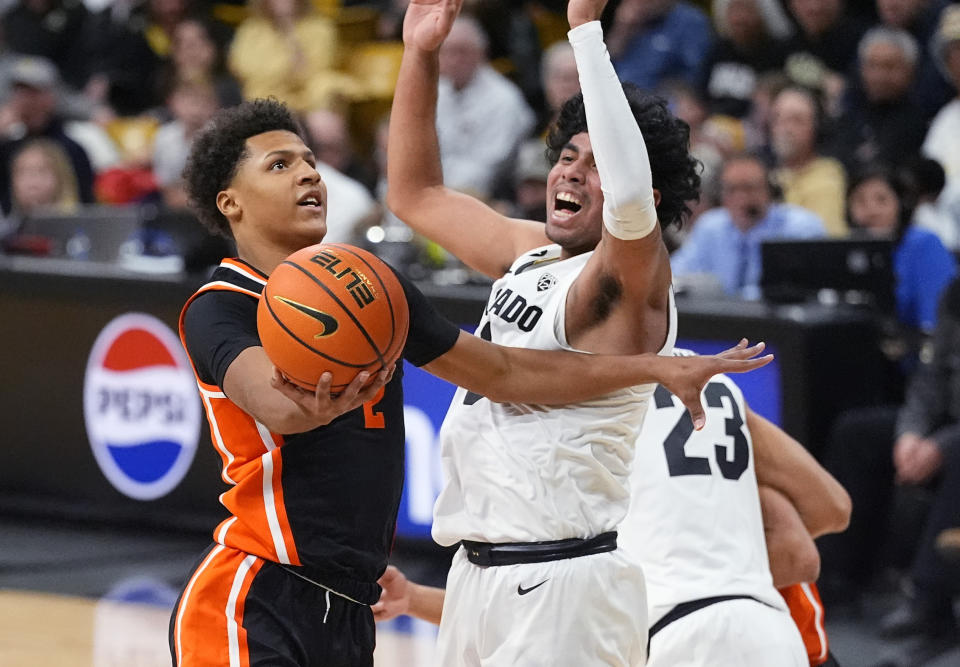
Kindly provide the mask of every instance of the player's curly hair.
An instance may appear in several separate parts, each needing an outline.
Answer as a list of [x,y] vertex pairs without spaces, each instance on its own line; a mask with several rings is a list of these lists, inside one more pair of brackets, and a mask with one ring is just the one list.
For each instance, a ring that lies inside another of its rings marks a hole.
[[[661,227],[676,223],[679,227],[691,211],[688,202],[700,200],[700,163],[689,154],[689,126],[670,112],[664,99],[644,92],[634,84],[624,83],[623,88],[634,116],[643,135],[651,166],[653,188],[660,192],[661,198],[656,210]],[[574,135],[588,131],[582,93],[578,93],[563,104],[557,118],[550,128],[547,138],[547,154],[551,163],[556,163],[563,149]]]
[[202,223],[213,232],[232,239],[232,234],[227,220],[218,209],[216,201],[218,193],[228,187],[235,175],[241,162],[247,157],[246,140],[255,135],[276,130],[286,130],[303,137],[302,129],[286,105],[273,98],[252,100],[218,112],[197,135],[193,142],[183,173],[190,205]]

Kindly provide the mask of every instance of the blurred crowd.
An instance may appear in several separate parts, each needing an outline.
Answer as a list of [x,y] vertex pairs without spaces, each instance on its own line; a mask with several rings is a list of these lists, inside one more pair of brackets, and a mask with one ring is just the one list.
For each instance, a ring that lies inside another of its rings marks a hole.
[[[839,419],[824,457],[855,497],[853,526],[824,566],[848,600],[867,586],[885,535],[893,490],[910,485],[926,494],[925,532],[914,540],[913,597],[889,624],[893,633],[956,632],[949,593],[938,573],[937,540],[960,521],[960,351],[957,267],[960,231],[960,6],[936,0],[610,0],[603,21],[611,56],[621,78],[665,97],[674,113],[689,123],[691,149],[702,164],[702,194],[689,221],[667,235],[677,288],[730,298],[762,299],[762,242],[781,239],[883,239],[891,242],[895,303],[889,318],[917,344],[911,357],[898,359],[901,389],[891,394],[891,405]],[[446,284],[480,280],[431,244],[417,238],[384,207],[386,128],[400,54],[404,0],[0,0],[0,235],[5,253],[43,254],[51,249],[24,237],[24,222],[47,215],[82,215],[91,205],[132,207],[145,221],[189,217],[181,173],[193,136],[217,110],[254,97],[275,96],[298,111],[329,193],[328,240],[365,244],[413,275]],[[437,122],[445,181],[513,216],[544,221],[549,170],[542,137],[563,101],[580,90],[562,1],[464,0],[465,10],[442,49]],[[140,255],[187,254],[154,225],[138,239]]]

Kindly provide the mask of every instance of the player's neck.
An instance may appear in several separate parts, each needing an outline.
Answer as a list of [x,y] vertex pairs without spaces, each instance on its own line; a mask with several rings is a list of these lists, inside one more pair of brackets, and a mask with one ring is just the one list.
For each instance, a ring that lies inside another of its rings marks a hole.
[[273,246],[254,244],[246,244],[237,239],[237,253],[239,258],[268,276],[284,259],[299,248],[290,249]]

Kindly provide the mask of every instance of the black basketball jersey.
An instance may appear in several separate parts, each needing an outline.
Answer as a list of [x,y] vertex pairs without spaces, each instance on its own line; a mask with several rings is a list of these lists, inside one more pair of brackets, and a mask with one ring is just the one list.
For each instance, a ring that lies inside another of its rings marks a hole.
[[[216,269],[211,278],[185,305],[180,322],[181,337],[196,373],[213,440],[223,462],[222,477],[230,488],[220,499],[232,515],[215,529],[214,541],[294,568],[301,574],[366,604],[377,600],[376,580],[384,569],[392,541],[403,484],[405,443],[403,417],[402,364],[379,397],[321,427],[301,434],[274,434],[230,401],[221,388],[227,368],[245,348],[259,345],[255,314],[266,276],[245,262],[228,258]],[[409,305],[411,326],[403,356],[415,365],[424,365],[451,349],[460,330],[438,314],[419,290],[398,274]]]

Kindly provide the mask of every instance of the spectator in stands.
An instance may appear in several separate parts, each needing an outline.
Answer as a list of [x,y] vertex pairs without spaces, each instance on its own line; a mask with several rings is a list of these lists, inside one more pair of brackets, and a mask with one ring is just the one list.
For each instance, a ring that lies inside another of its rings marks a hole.
[[939,26],[931,46],[934,58],[943,71],[949,78],[958,96],[946,104],[935,116],[926,135],[922,149],[923,154],[938,161],[945,170],[948,183],[960,185],[960,6],[953,5],[946,8],[941,15]]
[[544,142],[539,139],[531,139],[524,143],[518,152],[513,173],[513,188],[514,194],[512,210],[507,213],[512,217],[546,222],[546,187],[548,174],[552,166],[547,159]]
[[75,88],[80,88],[86,81],[86,64],[82,55],[83,26],[88,16],[87,8],[79,0],[21,0],[2,17],[7,46],[16,53],[46,58],[57,67],[66,83]]
[[[865,25],[855,17],[847,16],[845,0],[789,0],[788,6],[797,24],[798,30],[787,42],[787,49],[791,56],[788,63],[788,69],[816,68],[825,70],[834,76],[843,77],[852,69],[857,55],[857,44],[865,30]],[[801,77],[806,84],[810,82]]]
[[905,30],[913,36],[920,48],[916,68],[912,96],[922,110],[922,114],[927,118],[931,117],[950,99],[951,93],[950,85],[939,70],[933,50],[928,47],[935,35],[940,15],[944,8],[949,6],[949,0],[876,0],[877,13],[882,25],[892,28]]
[[521,143],[533,130],[535,118],[518,87],[492,68],[486,58],[486,38],[478,23],[468,16],[460,16],[456,20],[440,51],[440,78],[437,107],[437,127],[445,184],[449,187],[469,192],[483,198],[490,197],[499,180],[509,174],[506,168]]
[[33,138],[46,138],[58,144],[68,156],[77,178],[80,201],[86,203],[93,202],[93,173],[87,154],[81,146],[65,134],[62,119],[57,112],[57,98],[55,91],[58,81],[58,76],[55,66],[46,59],[25,55],[16,61],[9,72],[12,90],[10,99],[0,112],[0,206],[7,214],[11,209],[10,176],[11,157],[26,140]]
[[[499,72],[507,76],[518,85],[530,105],[539,109],[542,100],[541,56],[542,52],[540,35],[531,15],[531,2],[518,2],[514,0],[464,0],[462,12],[475,18],[481,26],[487,38],[487,57]],[[542,14],[545,9],[541,6],[534,10]]]
[[957,272],[956,261],[934,233],[911,224],[914,205],[909,196],[908,184],[892,171],[883,167],[871,167],[858,173],[851,179],[847,199],[851,228],[863,232],[872,237],[892,239],[895,245],[893,260],[897,319],[905,328],[930,333],[936,322],[937,305],[943,290]]
[[11,183],[12,209],[15,215],[22,218],[38,212],[70,213],[76,211],[80,202],[76,176],[67,155],[57,143],[47,139],[32,139],[21,145],[13,156],[11,166]]
[[682,0],[623,0],[616,9],[606,41],[619,77],[648,90],[655,90],[667,80],[679,79],[697,86],[703,77],[705,60],[711,49],[713,34],[709,19],[701,9]]
[[764,72],[781,69],[787,56],[784,40],[790,33],[790,25],[777,0],[713,0],[713,14],[718,38],[706,63],[703,90],[712,113],[742,118],[748,115],[757,79]]
[[690,129],[690,137],[689,142],[691,155],[701,163],[701,184],[699,201],[691,204],[692,212],[687,224],[680,230],[671,227],[663,231],[669,247],[669,238],[683,236],[701,213],[719,204],[719,190],[718,183],[719,173],[725,159],[732,154],[742,152],[743,145],[734,151],[717,127],[719,123],[711,121],[706,102],[693,86],[680,81],[671,81],[661,88],[661,92],[667,100],[671,110],[677,117],[687,123]]
[[845,213],[846,175],[844,168],[837,160],[821,155],[819,151],[820,140],[823,133],[824,113],[819,99],[813,91],[797,86],[789,86],[780,92],[773,101],[770,143],[777,167],[773,175],[782,189],[784,201],[807,209],[817,214],[823,222],[828,234],[835,237],[844,236],[848,232]]
[[217,111],[219,104],[215,89],[209,81],[184,81],[177,84],[168,96],[167,109],[173,119],[157,129],[153,142],[153,172],[166,207],[182,209],[187,208],[187,196],[182,173],[194,136]]
[[215,26],[209,21],[198,18],[187,18],[179,23],[174,29],[172,36],[170,57],[160,74],[160,88],[166,93],[181,82],[213,85],[220,108],[235,106],[241,102],[243,97],[240,83],[226,70],[224,55]]
[[238,26],[227,58],[230,69],[242,84],[244,96],[248,99],[273,96],[299,111],[318,108],[328,108],[340,104],[353,93],[354,83],[349,76],[337,70],[337,29],[333,21],[315,12],[308,0],[250,0],[251,15]]
[[545,130],[554,121],[561,106],[567,99],[580,92],[580,84],[573,49],[569,42],[565,40],[561,40],[548,47],[543,53],[541,63],[541,76],[544,93],[544,108],[540,120],[540,127]]
[[120,116],[138,115],[163,103],[156,84],[162,58],[152,49],[146,33],[150,24],[147,4],[133,0],[115,0],[106,6],[90,15],[84,26],[83,59],[86,64],[87,77],[83,84],[85,93],[94,103],[107,106]]
[[[957,592],[950,568],[936,549],[937,534],[957,524],[960,517],[960,368],[955,361],[960,344],[960,281],[954,280],[943,293],[939,308],[939,318],[929,353],[908,386],[904,405],[865,408],[844,413],[834,425],[826,454],[827,467],[847,489],[853,501],[852,520],[846,533],[821,539],[824,599],[846,602],[856,598],[870,582],[887,541],[903,542],[909,538],[903,534],[890,534],[894,490],[903,495],[922,488],[933,499],[923,520],[908,575],[915,594],[881,619],[881,632],[887,636],[911,639],[886,664],[907,667],[918,666],[957,642],[957,628],[950,596]],[[911,532],[908,526],[899,526],[905,532]]]
[[877,26],[866,33],[858,45],[860,82],[851,92],[844,112],[837,123],[832,149],[850,173],[871,164],[882,163],[899,167],[916,154],[924,136],[926,119],[918,110],[910,92],[913,84],[918,54],[918,44],[907,31]]
[[916,226],[933,232],[947,248],[955,253],[960,249],[960,203],[955,185],[951,193],[946,187],[945,171],[937,161],[929,158],[919,157],[908,165],[907,171],[910,177],[913,196],[917,203],[913,221]]
[[769,144],[773,102],[779,92],[791,84],[792,80],[788,77],[784,71],[769,71],[758,78],[752,98],[750,114],[743,122],[745,149],[759,154],[768,155],[770,151]]
[[375,170],[362,162],[354,149],[347,116],[336,110],[313,110],[303,114],[303,125],[307,135],[308,144],[313,151],[316,159],[332,167],[341,173],[363,184],[372,194],[375,188],[376,178]]
[[76,176],[66,154],[58,144],[47,139],[32,139],[22,144],[12,156],[11,170],[12,209],[9,215],[0,216],[0,236],[7,250],[16,249],[15,236],[22,221],[29,216],[42,212],[59,213],[72,213],[77,209],[79,200]]
[[797,206],[777,202],[778,194],[764,162],[756,156],[740,155],[730,159],[724,164],[720,177],[722,206],[703,213],[682,245],[672,256],[671,263],[675,278],[692,280],[691,276],[706,274],[713,276],[727,295],[758,299],[761,273],[760,245],[763,240],[822,237],[825,233],[822,221],[814,214]]

